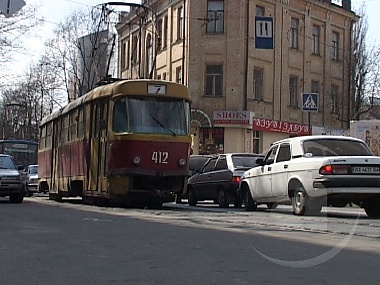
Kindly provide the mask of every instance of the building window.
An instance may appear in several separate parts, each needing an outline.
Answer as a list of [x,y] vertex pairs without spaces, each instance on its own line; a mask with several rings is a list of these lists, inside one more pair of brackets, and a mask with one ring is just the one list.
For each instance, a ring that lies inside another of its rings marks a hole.
[[338,60],[339,58],[339,33],[333,32],[332,35],[332,51],[331,49],[332,54],[331,55],[333,60]]
[[214,1],[209,0],[208,2],[207,15],[207,33],[223,33],[224,31],[224,2],[222,1]]
[[183,7],[179,7],[177,10],[177,40],[183,39]]
[[167,74],[165,71],[162,75],[162,79],[165,80],[167,79]]
[[254,68],[253,81],[253,85],[254,99],[259,100],[263,100],[263,70],[258,68]]
[[290,106],[295,107],[299,106],[298,105],[298,78],[299,77],[291,75],[289,79],[289,88],[290,102]]
[[165,16],[164,19],[163,36],[162,47],[165,48],[166,48],[168,39],[168,16]]
[[320,48],[320,27],[315,25],[313,25],[312,32],[312,54],[319,55],[320,53],[319,46]]
[[253,152],[256,153],[261,153],[260,148],[260,132],[258,131],[253,131]]
[[333,84],[331,86],[331,113],[338,114],[338,103],[339,87],[337,85]]
[[135,65],[138,61],[138,38],[137,36],[133,36],[133,40],[132,45],[133,45],[132,50],[131,61],[132,65]]
[[319,93],[319,82],[314,80],[312,80],[311,83],[311,93]]
[[182,83],[182,67],[180,66],[181,67],[177,67],[176,70],[176,82],[178,83]]
[[205,95],[208,96],[222,97],[223,75],[223,66],[221,65],[207,65],[206,68],[206,86]]
[[163,45],[162,46],[163,37],[162,39],[163,35],[163,19],[159,19],[157,25],[157,37],[158,35],[157,42],[157,49],[160,50],[161,50]]
[[121,51],[121,68],[124,69],[126,68],[126,59],[128,58],[128,54],[126,53],[127,51],[127,44],[126,42],[122,42]]
[[153,49],[152,38],[151,34],[148,34],[146,41],[146,78],[151,78],[150,75],[151,71],[153,71]]
[[[317,93],[319,97],[319,82],[314,80],[312,80],[311,83],[311,93]],[[321,110],[319,106],[318,105],[318,110]],[[319,100],[318,100],[319,102],[321,101]]]
[[299,24],[299,20],[294,18],[291,18],[291,24],[290,47],[296,49],[300,48],[299,47],[298,42],[298,36]]
[[255,15],[259,17],[263,17],[265,14],[265,8],[261,6],[256,5],[256,8]]

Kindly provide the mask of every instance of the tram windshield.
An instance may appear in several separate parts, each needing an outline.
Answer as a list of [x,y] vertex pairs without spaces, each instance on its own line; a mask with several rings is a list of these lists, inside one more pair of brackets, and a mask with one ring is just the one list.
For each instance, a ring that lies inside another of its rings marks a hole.
[[141,98],[125,97],[116,101],[115,103],[113,115],[113,130],[117,133],[131,132],[135,133],[154,134],[184,135],[188,135],[189,131],[189,126],[190,107],[189,103],[179,99],[164,100],[155,98]]

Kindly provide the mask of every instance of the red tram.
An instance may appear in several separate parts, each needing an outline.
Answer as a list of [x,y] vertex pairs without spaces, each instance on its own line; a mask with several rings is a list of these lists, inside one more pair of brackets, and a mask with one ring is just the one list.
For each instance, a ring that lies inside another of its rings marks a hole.
[[161,207],[162,203],[173,199],[175,194],[185,194],[189,172],[188,161],[191,146],[190,123],[190,96],[187,87],[173,82],[141,79],[137,80],[123,80],[98,87],[59,110],[43,118],[40,127],[40,135],[38,155],[39,169],[39,192],[49,192],[49,198],[59,201],[64,197],[82,197],[84,201],[92,201],[99,203],[111,201],[136,204],[141,203],[147,206]]

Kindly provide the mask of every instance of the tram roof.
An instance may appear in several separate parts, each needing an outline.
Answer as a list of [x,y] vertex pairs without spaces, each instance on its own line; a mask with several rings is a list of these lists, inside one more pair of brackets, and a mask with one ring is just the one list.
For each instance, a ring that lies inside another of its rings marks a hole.
[[185,99],[190,99],[186,86],[178,83],[166,81],[165,82],[157,80],[145,79],[136,79],[132,80],[122,80],[118,81],[108,84],[99,86],[91,90],[87,93],[69,103],[65,106],[46,116],[41,120],[40,126],[44,125],[48,122],[55,119],[64,114],[65,114],[86,102],[94,100],[103,97],[107,97],[118,94],[124,93],[133,94],[146,94],[146,89],[142,87],[140,90],[136,88],[136,83],[147,82],[145,83],[160,84],[165,84],[169,86],[175,86],[179,89],[182,89],[180,94],[187,94],[182,97]]

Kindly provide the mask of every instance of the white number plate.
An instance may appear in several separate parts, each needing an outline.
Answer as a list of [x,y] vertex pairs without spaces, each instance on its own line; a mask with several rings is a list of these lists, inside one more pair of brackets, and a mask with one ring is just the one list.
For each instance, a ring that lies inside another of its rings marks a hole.
[[168,159],[169,155],[168,152],[154,151],[152,154],[152,160],[153,160],[155,164],[166,164],[168,163]]
[[354,166],[356,167],[352,167],[352,173],[357,174],[380,174],[380,167],[370,167],[358,166]]

